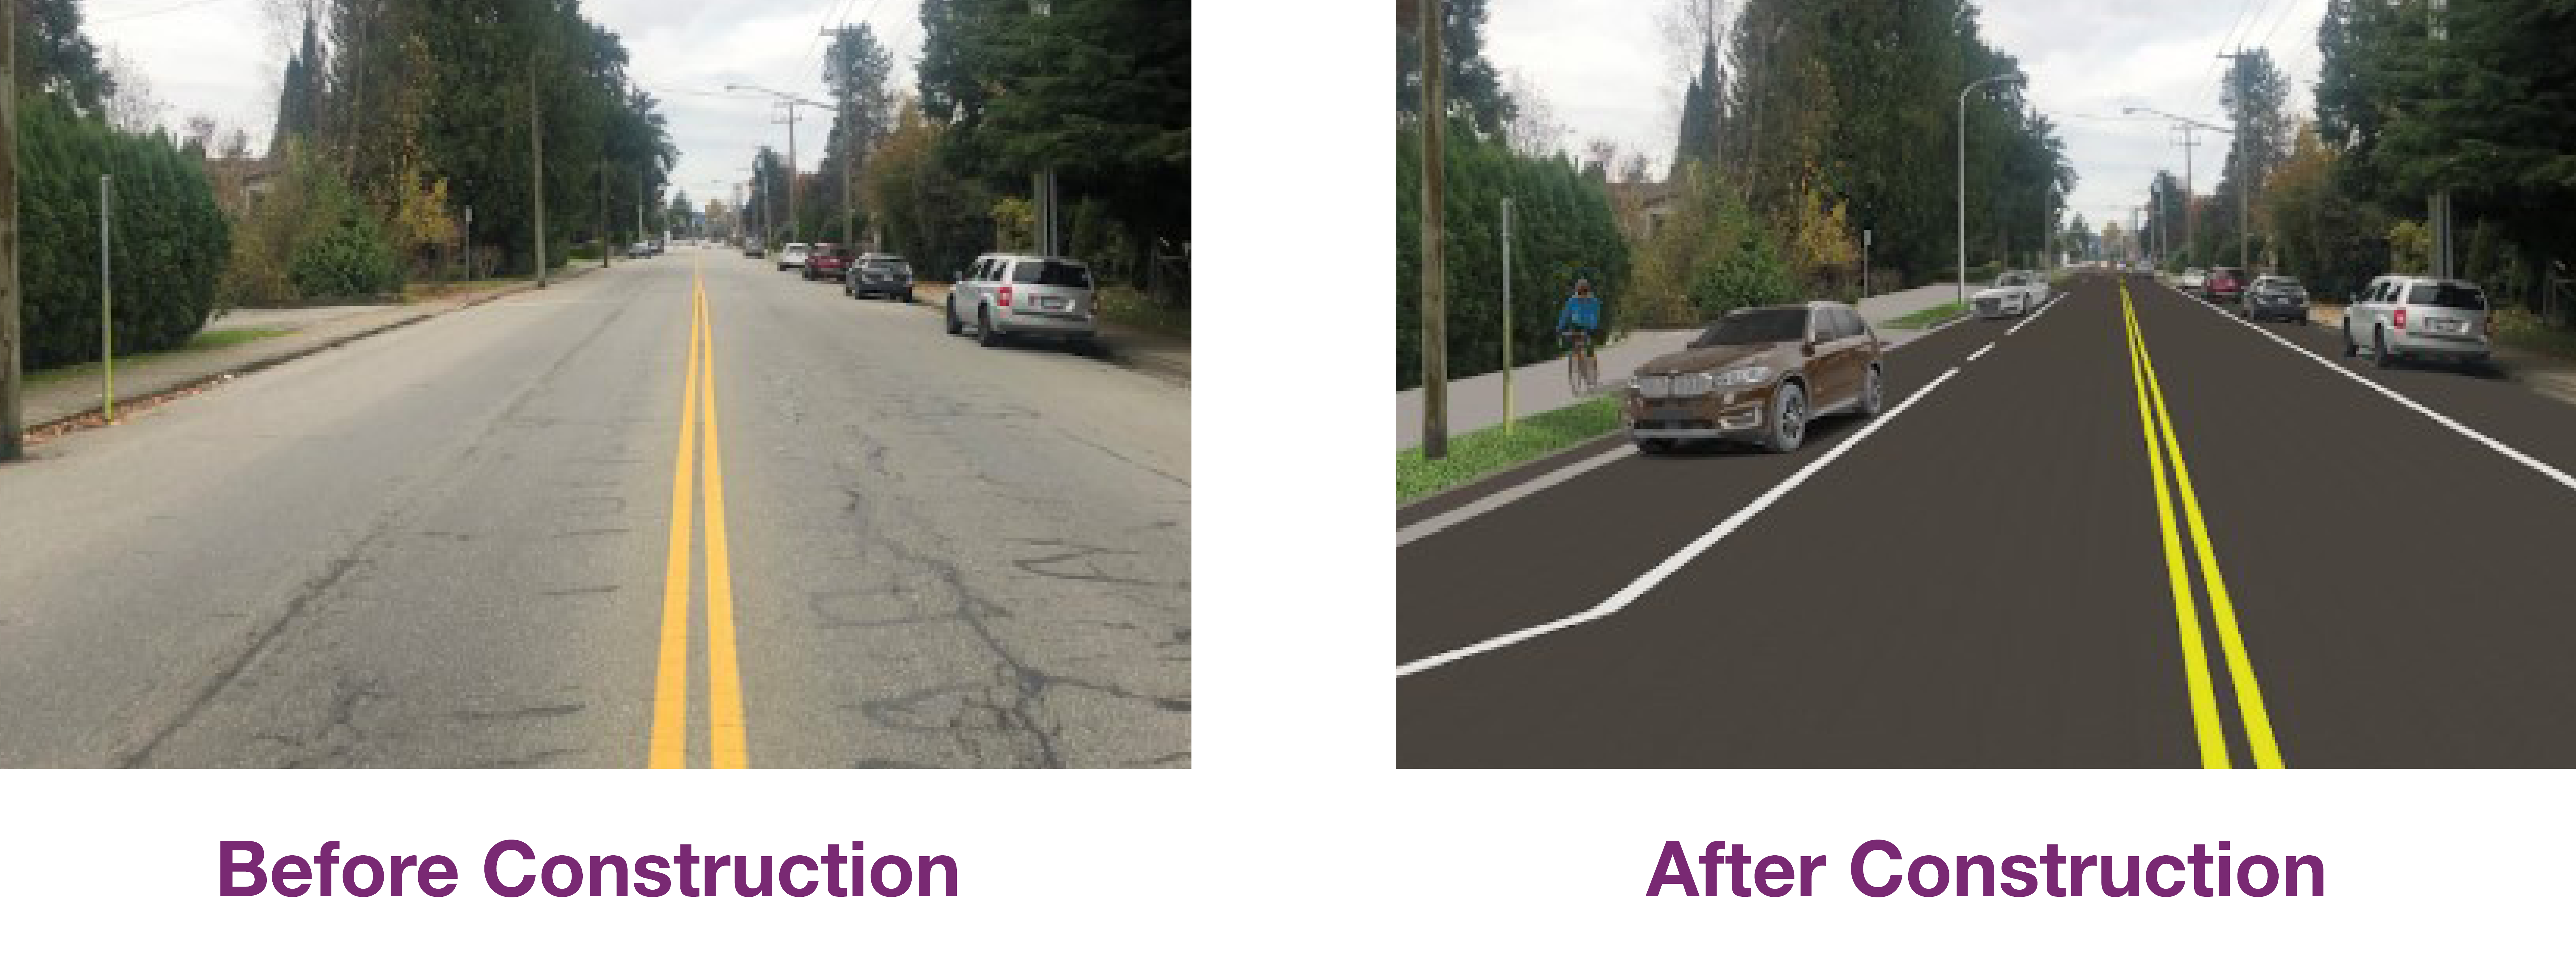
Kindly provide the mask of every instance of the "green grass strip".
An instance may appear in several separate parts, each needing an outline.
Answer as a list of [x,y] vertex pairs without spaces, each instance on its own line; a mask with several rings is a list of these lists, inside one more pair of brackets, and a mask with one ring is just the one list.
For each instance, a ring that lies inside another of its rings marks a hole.
[[1883,329],[1912,329],[1923,328],[1961,314],[1966,310],[1963,303],[1952,302],[1915,312],[1886,322],[1874,323],[1876,327]]
[[[128,365],[186,353],[219,349],[268,338],[290,334],[292,330],[252,327],[202,331],[178,349],[118,356],[120,364]],[[33,386],[74,379],[97,377],[100,367],[96,362],[32,372],[26,375],[26,385]]]
[[2530,312],[2516,309],[2497,310],[2493,318],[2493,331],[2495,340],[2504,344],[2569,361],[2576,361],[2576,329],[2546,325]]
[[1528,416],[1509,427],[1500,423],[1451,438],[1448,457],[1439,461],[1425,459],[1419,447],[1401,450],[1398,455],[1398,501],[1401,505],[1478,480],[1615,431],[1620,427],[1620,397],[1616,394],[1588,399],[1564,408]]

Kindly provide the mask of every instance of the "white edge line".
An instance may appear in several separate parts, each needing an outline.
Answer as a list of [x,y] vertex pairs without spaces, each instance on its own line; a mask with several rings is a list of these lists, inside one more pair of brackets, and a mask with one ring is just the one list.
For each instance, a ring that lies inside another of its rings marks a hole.
[[[1916,392],[1780,482],[1604,601],[1576,614],[1400,664],[1395,675],[1399,678],[1609,616],[1625,608],[1787,493],[1936,390],[1961,370],[1954,365]],[[2024,320],[2024,325],[2054,307],[2063,296],[2063,292]]]
[[1992,349],[1997,343],[1990,342],[1985,345],[1980,347],[1969,355],[1966,361],[1971,362],[1975,361]]
[[1635,448],[1620,445],[1509,488],[1399,529],[1397,547],[1401,547],[1562,482],[1573,477],[1635,454]]
[[2461,423],[2356,372],[2332,361],[2271,331],[2261,328],[2214,305],[2192,298],[2193,302],[2217,314],[2312,360],[2329,370],[2345,377],[2429,419],[2503,455],[2571,490],[2576,490],[2576,478],[2564,472]]
[[[1622,446],[1452,509],[1399,529],[1397,543],[1398,548],[1530,496],[1634,453],[1633,449]],[[1963,313],[1906,341],[1888,346],[1884,351],[1891,352],[1913,345],[1969,316]],[[2063,295],[2062,291],[2040,309],[2012,327],[2016,330],[2053,306]]]
[[1398,678],[1614,614],[1632,603],[1836,459],[1927,396],[1960,371],[1955,365],[1880,417],[1872,420],[1835,446],[1771,488],[1604,601],[1580,613],[1398,665]]

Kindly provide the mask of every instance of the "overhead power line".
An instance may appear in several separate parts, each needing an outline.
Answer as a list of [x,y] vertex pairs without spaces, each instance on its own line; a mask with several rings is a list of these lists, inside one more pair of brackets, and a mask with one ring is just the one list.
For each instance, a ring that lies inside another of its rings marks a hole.
[[221,0],[185,0],[187,1],[153,9],[103,17],[90,21],[92,25],[104,24],[150,17],[214,3]]

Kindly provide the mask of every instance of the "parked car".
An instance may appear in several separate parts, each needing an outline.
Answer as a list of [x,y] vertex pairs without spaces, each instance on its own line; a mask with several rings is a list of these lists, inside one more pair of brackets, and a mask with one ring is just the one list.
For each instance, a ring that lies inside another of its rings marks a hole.
[[2032,272],[2009,271],[2000,275],[1992,287],[1979,290],[1972,298],[1971,305],[1977,318],[1998,318],[2027,314],[2047,299],[2047,282]]
[[899,298],[906,302],[914,301],[912,269],[902,255],[883,253],[867,253],[859,256],[851,271],[845,275],[844,291],[856,299],[880,294],[890,299]]
[[653,254],[660,255],[668,243],[658,238],[657,238],[648,243],[653,246]]
[[2273,319],[2304,325],[2309,315],[2308,296],[2301,282],[2293,277],[2267,275],[2256,278],[2248,292],[2245,303],[2249,318],[2257,322]]
[[783,271],[794,269],[801,270],[809,255],[810,247],[807,243],[789,242],[782,247],[775,265],[776,270]]
[[814,246],[807,255],[802,267],[802,275],[806,280],[842,279],[846,273],[848,258],[846,251],[837,243],[823,243]]
[[2197,267],[2188,267],[2177,279],[2177,286],[2187,294],[2198,295],[2202,294],[2205,280],[2205,270]]
[[648,243],[641,241],[630,243],[626,252],[628,256],[638,258],[649,257],[656,253]]
[[1012,335],[1032,334],[1057,338],[1077,347],[1090,345],[1096,335],[1095,312],[1096,298],[1092,277],[1085,263],[1070,258],[1011,253],[989,253],[976,259],[969,269],[958,274],[944,306],[945,328],[949,334],[961,334],[969,324],[980,345],[991,346]]
[[756,240],[746,240],[742,245],[742,253],[745,257],[754,258],[762,258],[765,254],[763,242]]
[[2349,359],[2368,346],[2375,364],[2384,368],[2408,358],[2438,359],[2466,364],[2484,363],[2490,356],[2491,323],[2488,304],[2480,287],[2468,281],[2420,276],[2383,276],[2373,279],[2368,288],[2356,294],[2341,318],[2342,354]]
[[2213,267],[2206,273],[2201,288],[2202,297],[2213,304],[2232,305],[2241,303],[2248,282],[2249,274],[2246,270],[2232,267]]
[[1885,405],[1880,340],[1853,307],[1841,303],[1817,301],[1804,304],[1737,309],[1712,323],[1684,348],[1640,364],[1627,387],[1623,416],[1631,441],[1643,452],[1660,453],[1686,442],[1751,442],[1780,453],[1800,446],[1813,417],[1842,411],[1875,417]]

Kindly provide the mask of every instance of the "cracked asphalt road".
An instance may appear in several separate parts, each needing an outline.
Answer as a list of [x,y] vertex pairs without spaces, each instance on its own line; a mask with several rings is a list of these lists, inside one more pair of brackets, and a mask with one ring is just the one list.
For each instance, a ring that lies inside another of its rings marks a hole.
[[[16,766],[332,767],[637,767],[647,762],[695,259],[708,298],[747,759],[752,767],[1187,766],[1190,762],[1189,399],[1186,387],[1041,345],[986,349],[940,333],[936,308],[856,301],[723,249],[679,250],[279,366],[109,428],[54,440],[0,473],[0,545],[38,550],[0,555],[0,764]],[[689,763],[707,764],[706,563],[691,556]]]

